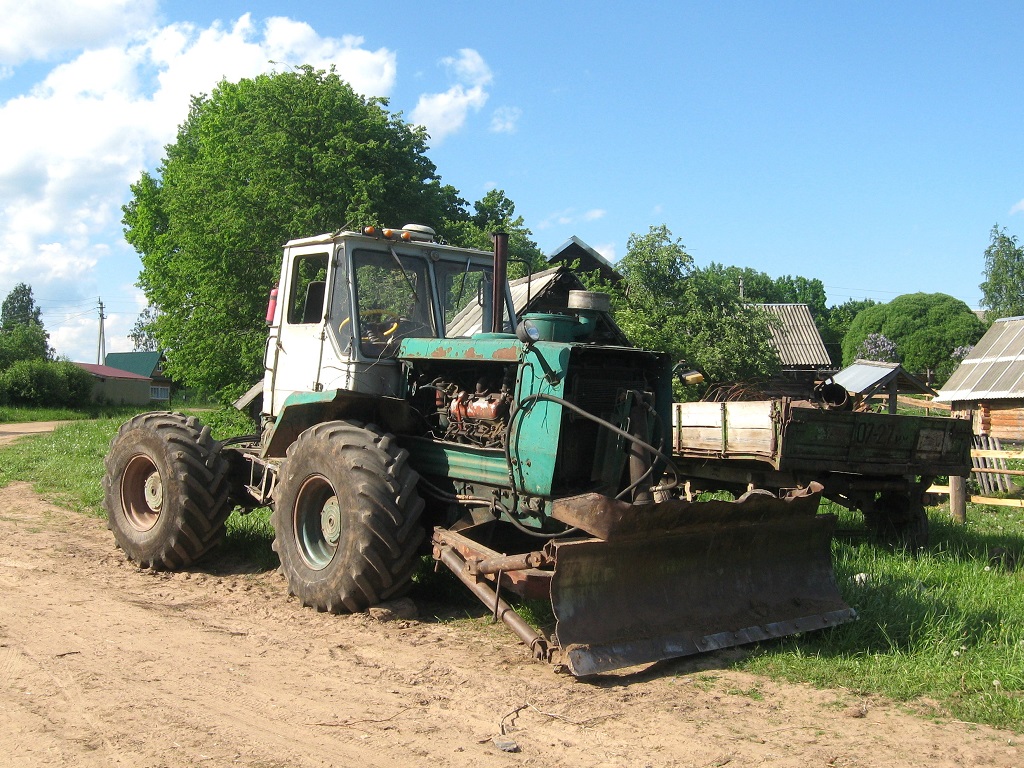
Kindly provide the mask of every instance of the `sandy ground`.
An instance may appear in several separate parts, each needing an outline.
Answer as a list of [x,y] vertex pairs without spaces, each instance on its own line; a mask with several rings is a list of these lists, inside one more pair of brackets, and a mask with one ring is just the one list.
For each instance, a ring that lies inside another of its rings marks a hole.
[[187,573],[157,574],[138,570],[116,549],[103,521],[60,509],[38,498],[25,483],[0,488],[0,766],[251,766],[260,768],[314,766],[473,766],[480,768],[515,766],[885,766],[1023,766],[1024,752],[1016,735],[953,721],[928,720],[883,700],[783,684],[720,668],[724,657],[691,658],[585,683],[529,659],[526,649],[501,628],[478,623],[445,623],[429,617],[381,622],[366,614],[336,617],[305,609],[287,597],[283,577],[242,564],[212,562]]

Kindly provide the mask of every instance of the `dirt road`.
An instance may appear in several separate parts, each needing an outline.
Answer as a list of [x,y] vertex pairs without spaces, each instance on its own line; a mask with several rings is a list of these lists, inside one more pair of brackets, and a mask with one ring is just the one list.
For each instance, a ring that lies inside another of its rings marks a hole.
[[59,426],[69,422],[63,421],[48,421],[44,422],[8,423],[0,423],[0,446],[12,442],[25,435],[36,434],[51,432]]
[[662,664],[643,672],[582,683],[529,660],[525,649],[500,628],[422,620],[380,622],[366,615],[335,617],[304,609],[287,597],[283,579],[276,573],[247,573],[245,565],[170,575],[142,572],[125,561],[101,522],[44,503],[23,483],[0,488],[0,766],[250,766],[254,767],[535,766],[867,766],[1024,766],[1024,751],[1013,734],[954,722],[937,723],[908,714],[895,705],[846,693],[779,684],[718,668],[715,657]]

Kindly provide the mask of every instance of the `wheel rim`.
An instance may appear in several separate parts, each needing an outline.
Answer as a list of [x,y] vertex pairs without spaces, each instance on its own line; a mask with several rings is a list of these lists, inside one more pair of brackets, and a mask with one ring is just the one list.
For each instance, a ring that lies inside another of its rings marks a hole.
[[337,551],[342,531],[340,503],[331,484],[324,477],[316,475],[309,478],[304,482],[297,495],[293,512],[293,526],[296,546],[302,560],[312,570],[321,570],[327,567]]
[[156,525],[162,509],[164,492],[162,478],[157,467],[149,457],[141,454],[131,458],[122,476],[120,490],[122,512],[130,525],[138,531],[148,531]]

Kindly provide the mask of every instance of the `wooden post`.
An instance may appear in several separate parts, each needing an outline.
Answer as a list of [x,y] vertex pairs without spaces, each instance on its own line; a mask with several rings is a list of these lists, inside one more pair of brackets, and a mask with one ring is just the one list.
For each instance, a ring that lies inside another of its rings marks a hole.
[[951,517],[955,523],[966,524],[966,477],[949,476],[949,500]]

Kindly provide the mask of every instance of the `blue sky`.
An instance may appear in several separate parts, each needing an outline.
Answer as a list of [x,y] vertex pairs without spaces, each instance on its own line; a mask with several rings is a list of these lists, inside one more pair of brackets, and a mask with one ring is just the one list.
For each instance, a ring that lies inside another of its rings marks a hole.
[[332,65],[362,93],[389,97],[390,108],[431,131],[430,155],[441,177],[472,202],[494,187],[505,189],[546,253],[575,234],[614,261],[623,255],[630,234],[664,222],[683,242],[699,266],[713,262],[822,279],[831,305],[857,297],[885,301],[909,291],[945,292],[979,307],[984,253],[993,224],[1024,236],[1024,81],[1019,51],[1024,29],[1024,3],[716,3],[471,2],[159,2],[155,0],[0,0],[0,255],[0,298],[23,280],[31,285],[57,353],[95,363],[98,333],[97,300],[106,305],[106,351],[130,350],[126,334],[146,302],[136,287],[139,259],[122,240],[120,210],[141,170],[154,168],[186,112],[189,94],[208,92],[222,76],[233,80],[290,64]]

